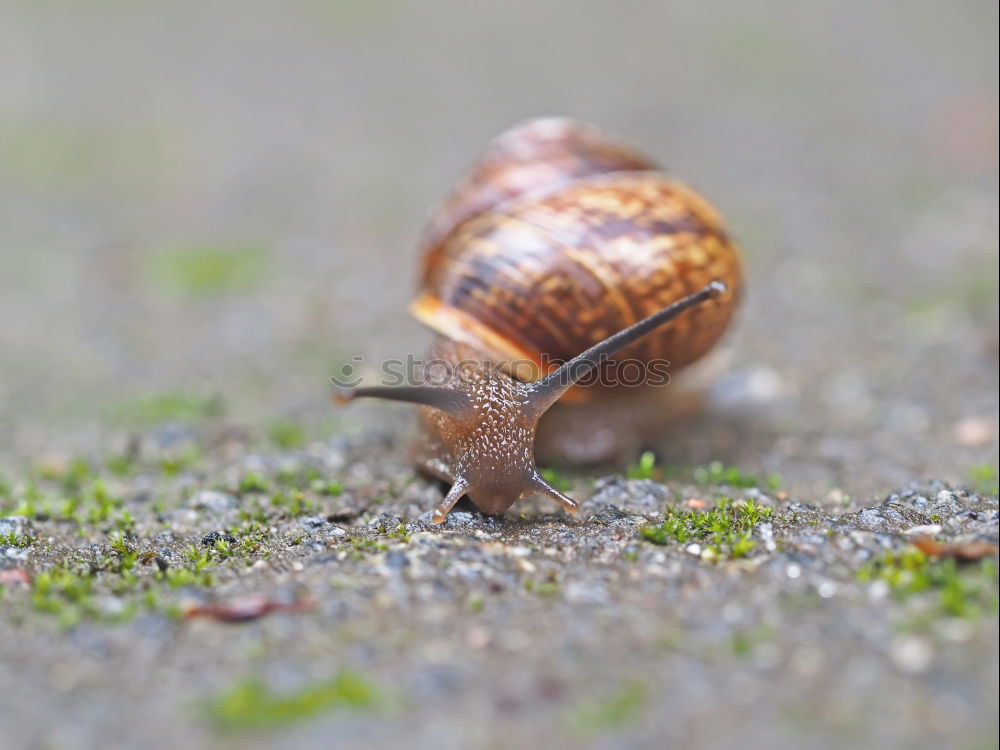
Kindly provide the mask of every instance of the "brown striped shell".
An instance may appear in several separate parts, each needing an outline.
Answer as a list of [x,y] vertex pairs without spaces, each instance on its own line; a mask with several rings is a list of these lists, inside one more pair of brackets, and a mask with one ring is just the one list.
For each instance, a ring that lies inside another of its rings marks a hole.
[[525,363],[512,371],[521,379],[534,380],[594,344],[717,279],[726,283],[726,295],[681,317],[623,351],[617,359],[669,360],[671,373],[702,357],[724,333],[741,293],[742,271],[739,250],[727,235],[721,217],[698,193],[654,170],[650,160],[591,126],[567,120],[532,120],[500,136],[472,168],[432,221],[426,239],[422,288],[411,308],[418,319],[449,339],[476,346],[497,359]]
[[[459,181],[452,193],[438,206],[431,218],[422,244],[432,255],[443,238],[460,223],[501,203],[530,191],[547,188],[578,177],[615,171],[650,170],[659,168],[656,164],[632,147],[610,138],[596,126],[564,118],[534,118],[510,128],[492,141],[477,161]],[[434,265],[429,258],[426,265]]]

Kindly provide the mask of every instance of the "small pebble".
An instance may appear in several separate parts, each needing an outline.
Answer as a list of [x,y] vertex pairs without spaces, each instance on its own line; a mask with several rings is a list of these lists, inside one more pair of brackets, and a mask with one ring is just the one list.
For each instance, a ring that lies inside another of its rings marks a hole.
[[913,527],[903,530],[902,534],[909,536],[936,535],[941,532],[942,528],[940,524],[927,524]]
[[917,673],[926,670],[932,662],[934,654],[933,649],[928,641],[920,637],[907,635],[899,637],[893,640],[890,646],[890,656],[893,662],[901,671],[909,673]]
[[826,599],[832,598],[836,594],[837,588],[836,583],[829,581],[824,581],[818,585],[817,590],[820,597]]
[[28,518],[21,516],[9,516],[0,519],[0,536],[20,536],[29,535],[31,530],[31,523]]
[[203,546],[214,546],[217,542],[222,541],[231,544],[236,544],[237,540],[232,535],[227,532],[212,531],[202,537],[201,542]]
[[235,496],[228,493],[212,490],[201,490],[193,495],[191,499],[190,504],[194,509],[206,511],[216,515],[220,515],[228,511],[233,510],[239,507],[239,501]]

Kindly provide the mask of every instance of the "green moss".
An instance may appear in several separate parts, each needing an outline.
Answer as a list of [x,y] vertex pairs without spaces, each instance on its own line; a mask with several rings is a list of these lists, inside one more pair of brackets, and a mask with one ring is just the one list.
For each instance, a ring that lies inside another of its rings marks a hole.
[[224,414],[224,403],[219,395],[202,395],[181,391],[173,391],[158,394],[154,394],[135,400],[125,401],[112,408],[109,415],[114,422],[144,426],[171,423],[192,423],[211,418],[218,418]]
[[323,478],[321,473],[316,467],[308,465],[297,465],[280,469],[275,476],[276,483],[282,486],[302,490],[311,488],[314,482],[321,481]]
[[207,571],[199,569],[186,567],[180,567],[176,568],[169,568],[162,574],[162,579],[167,583],[170,588],[193,587],[209,587],[213,585],[214,579],[212,575]]
[[400,542],[405,543],[409,542],[410,538],[408,529],[405,523],[400,522],[396,528],[387,532],[387,536]]
[[38,574],[33,583],[32,604],[36,610],[57,616],[61,625],[65,627],[72,627],[82,619],[84,603],[91,595],[92,583],[89,579],[84,579],[63,568],[54,568]]
[[315,514],[319,507],[312,501],[308,499],[304,493],[299,491],[292,491],[285,493],[277,493],[271,496],[270,502],[272,507],[281,510],[285,516],[294,517]]
[[320,480],[318,483],[314,483],[313,490],[325,496],[338,496],[344,492],[343,484],[335,480],[325,481]]
[[134,473],[135,467],[135,462],[133,458],[127,455],[114,455],[109,457],[105,460],[105,464],[108,470],[114,475],[120,477],[129,477]]
[[111,588],[117,593],[122,593],[137,585],[139,580],[134,571],[140,554],[123,536],[112,537],[108,545],[113,553],[111,557],[100,559],[95,570],[117,574],[118,578],[110,583]]
[[84,480],[81,474],[73,472],[77,478],[63,486],[64,494],[49,494],[41,491],[34,482],[27,482],[17,496],[0,505],[0,511],[8,511],[25,517],[104,526],[110,525],[119,531],[130,532],[134,527],[135,521],[124,505],[123,499],[110,491],[102,479],[96,478]]
[[570,491],[573,486],[572,480],[559,472],[555,469],[551,468],[545,468],[540,471],[541,476],[551,485],[557,489],[565,493]]
[[236,530],[231,533],[239,539],[237,544],[236,553],[244,557],[248,557],[257,553],[263,546],[267,537],[265,533],[261,530],[252,530],[245,533]]
[[715,508],[703,511],[680,511],[670,506],[666,507],[664,520],[659,524],[649,524],[640,530],[641,537],[657,545],[684,544],[695,541],[703,544],[717,557],[730,559],[745,556],[754,548],[755,544],[751,537],[756,524],[771,517],[773,510],[765,506],[757,506],[750,499],[736,505],[724,498]]
[[737,630],[732,633],[731,640],[731,648],[732,652],[735,656],[744,657],[750,656],[758,645],[764,643],[773,639],[775,634],[774,629],[762,624],[750,629],[744,630]]
[[0,509],[6,514],[31,518],[36,518],[38,503],[42,498],[42,494],[36,485],[29,481],[17,492],[11,492],[6,498]]
[[736,467],[728,467],[719,461],[714,461],[704,467],[699,467],[694,470],[693,475],[695,482],[701,485],[722,485],[741,488],[764,487],[773,491],[779,489],[782,483],[782,477],[774,472],[769,474],[762,479],[756,474],[746,472]]
[[[729,540],[729,558],[737,558],[747,556],[754,547],[755,543],[750,537],[750,533],[742,533],[737,535]],[[716,544],[712,546],[721,554],[723,545]]]
[[657,648],[665,652],[671,652],[678,651],[683,645],[685,638],[685,633],[683,629],[677,626],[668,626],[657,637],[655,641]]
[[255,472],[249,472],[241,478],[238,488],[239,493],[264,493],[268,492],[270,488],[270,484],[266,478]]
[[77,495],[93,473],[91,465],[84,459],[78,457],[72,459],[64,466],[58,466],[43,464],[35,468],[39,479],[57,483],[65,494]]
[[129,534],[131,535],[135,533],[136,523],[135,519],[127,508],[122,508],[113,520],[112,524],[113,528],[124,534]]
[[167,589],[188,586],[208,587],[215,583],[208,568],[213,562],[226,558],[216,550],[203,551],[190,544],[185,554],[187,565],[157,572],[155,567],[147,568],[149,574],[143,575],[143,566],[152,566],[154,555],[148,550],[144,552],[136,538],[119,532],[108,537],[105,545],[91,547],[98,554],[66,559],[36,574],[31,591],[31,604],[35,610],[54,616],[61,627],[72,628],[85,619],[110,624],[127,621],[143,610],[173,617],[179,610],[174,600],[163,601],[161,596]]
[[544,580],[538,581],[531,578],[526,578],[523,583],[525,591],[537,594],[544,597],[554,597],[558,595],[561,590],[557,580],[553,575]]
[[111,537],[108,544],[111,549],[120,555],[124,556],[132,554],[134,550],[131,544],[127,539],[124,534]]
[[27,535],[19,535],[12,531],[5,535],[0,535],[0,546],[6,546],[24,549],[28,548],[36,543],[37,538]]
[[373,540],[358,538],[351,538],[351,542],[353,550],[353,559],[360,559],[365,557],[367,553],[380,552],[386,552],[389,548],[386,544]]
[[269,523],[270,519],[268,514],[264,508],[262,508],[258,500],[254,499],[252,506],[250,508],[242,507],[238,512],[241,521],[246,524],[258,524],[263,525]]
[[587,733],[597,733],[622,728],[635,719],[649,701],[649,691],[645,684],[637,680],[632,680],[621,685],[612,693],[596,700],[588,700],[574,709],[571,713],[569,721],[571,729],[576,732]]
[[123,509],[123,499],[111,493],[102,479],[96,479],[80,499],[78,511],[86,522],[97,525],[105,523],[114,516],[118,515]]
[[207,713],[211,721],[221,728],[231,730],[277,727],[313,718],[323,712],[336,709],[358,711],[370,711],[377,707],[380,701],[377,690],[369,681],[356,673],[344,671],[332,679],[307,685],[292,693],[277,693],[257,678],[249,678],[214,697],[208,702]]
[[637,462],[629,466],[626,471],[626,477],[630,479],[652,479],[658,473],[656,470],[656,461],[654,453],[650,451],[647,451],[642,454]]
[[211,547],[211,551],[217,558],[224,559],[233,555],[236,551],[236,544],[226,539],[217,539]]
[[673,541],[683,545],[695,537],[693,526],[689,521],[694,518],[693,512],[689,514],[675,515],[669,512],[660,525],[651,524],[645,526],[640,530],[643,538],[655,544],[666,545]]
[[201,451],[195,444],[187,444],[181,449],[159,459],[159,469],[168,477],[172,477],[177,476],[193,468],[202,457]]
[[302,426],[295,422],[286,420],[280,420],[271,424],[268,431],[269,437],[272,443],[277,447],[284,450],[291,450],[302,446],[306,441],[306,434]]
[[169,248],[148,254],[148,278],[153,286],[170,294],[182,297],[208,297],[231,292],[249,290],[257,287],[266,277],[268,254],[265,248],[258,245],[218,245]]
[[909,546],[897,551],[889,551],[862,567],[858,572],[858,579],[864,582],[884,581],[897,599],[904,601],[917,596],[923,596],[930,600],[940,614],[956,617],[976,618],[998,612],[997,562],[995,558],[984,559],[979,564],[960,566],[952,559],[932,559],[913,546]]
[[996,495],[1000,494],[1000,481],[998,481],[998,468],[996,464],[985,463],[972,467],[969,471],[969,475],[975,490],[981,494],[992,495]]
[[72,628],[85,618],[97,619],[106,622],[118,622],[130,619],[139,610],[136,602],[127,602],[118,610],[109,610],[106,606],[102,606],[95,594],[94,580],[91,576],[64,565],[40,572],[34,580],[31,597],[33,607],[38,611],[54,615],[62,627]]
[[211,564],[211,555],[209,551],[201,549],[190,543],[185,550],[184,556],[187,560],[194,571],[199,572]]

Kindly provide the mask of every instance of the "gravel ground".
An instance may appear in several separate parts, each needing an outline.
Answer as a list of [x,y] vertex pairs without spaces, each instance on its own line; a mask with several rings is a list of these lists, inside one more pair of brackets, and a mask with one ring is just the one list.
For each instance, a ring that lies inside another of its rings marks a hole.
[[[604,5],[592,2],[323,4],[302,0],[288,4],[96,3],[83,15],[71,3],[6,3],[0,10],[0,663],[0,728],[3,747],[507,746],[996,747],[998,728],[998,580],[997,5],[984,2],[860,2]],[[629,464],[584,470],[550,469],[550,478],[584,504],[577,518],[538,498],[490,519],[461,504],[442,528],[427,523],[443,488],[414,474],[404,455],[413,414],[401,405],[360,404],[339,412],[329,404],[328,377],[357,354],[369,376],[378,360],[423,351],[431,337],[405,314],[417,266],[413,248],[427,209],[489,138],[516,119],[560,113],[592,120],[632,141],[713,198],[746,251],[749,293],[737,325],[714,355],[672,384],[661,425]]]
[[[538,501],[498,519],[459,508],[442,528],[428,522],[440,491],[391,457],[403,452],[392,438],[337,439],[296,450],[254,450],[233,436],[209,446],[193,433],[133,442],[109,476],[95,478],[81,465],[49,466],[34,488],[14,489],[26,516],[7,518],[8,546],[0,547],[5,572],[24,569],[33,582],[5,585],[2,650],[5,729],[17,746],[117,747],[228,744],[510,746],[532,743],[622,746],[681,745],[987,747],[996,741],[997,647],[997,499],[935,482],[906,487],[868,508],[841,497],[805,503],[739,472],[706,467],[688,481],[613,477],[571,483],[583,503],[579,518],[569,518]],[[963,563],[923,555],[912,544],[928,536],[948,544],[986,542],[986,558]],[[658,473],[649,463],[633,467],[632,474]],[[80,497],[71,511],[62,498]]]

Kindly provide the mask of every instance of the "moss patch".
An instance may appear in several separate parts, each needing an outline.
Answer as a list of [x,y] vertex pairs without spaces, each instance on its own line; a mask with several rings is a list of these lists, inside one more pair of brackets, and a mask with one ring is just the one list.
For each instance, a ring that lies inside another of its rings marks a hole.
[[698,542],[713,552],[713,556],[728,559],[746,556],[756,545],[751,536],[756,524],[771,517],[773,511],[769,507],[755,505],[750,499],[736,504],[724,498],[715,508],[703,511],[680,511],[670,506],[666,508],[664,520],[659,524],[649,524],[640,530],[641,537],[657,545],[682,544]]
[[858,571],[858,578],[863,582],[883,581],[887,584],[895,597],[904,601],[918,596],[925,599],[940,614],[953,617],[978,618],[988,614],[996,614],[998,610],[997,562],[995,558],[984,559],[978,564],[961,566],[952,559],[933,559],[914,547],[908,546],[900,550],[887,552],[864,566]]
[[303,686],[296,691],[288,693],[275,692],[258,678],[248,678],[211,699],[207,709],[208,718],[220,728],[231,730],[277,727],[313,718],[323,712],[335,709],[371,711],[379,704],[378,692],[370,682],[356,673],[343,671],[332,679]]
[[713,461],[706,466],[695,468],[692,476],[697,484],[708,486],[721,485],[746,489],[756,487],[775,490],[781,486],[782,480],[780,475],[772,473],[762,477],[755,473],[750,473],[733,466],[725,466],[721,461]]
[[265,279],[267,267],[267,251],[259,245],[212,245],[170,248],[151,253],[149,257],[148,276],[152,285],[172,295],[187,297],[202,297],[257,288]]

